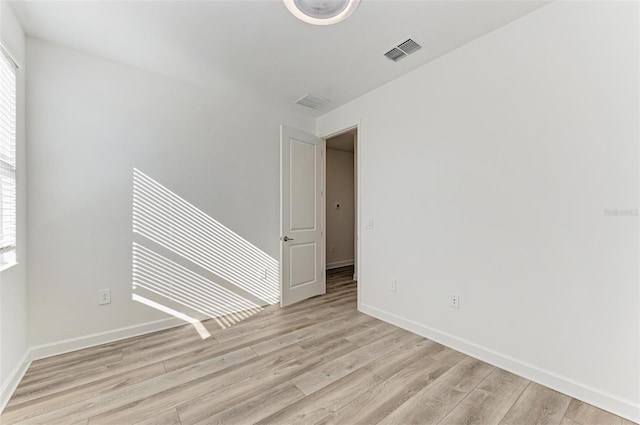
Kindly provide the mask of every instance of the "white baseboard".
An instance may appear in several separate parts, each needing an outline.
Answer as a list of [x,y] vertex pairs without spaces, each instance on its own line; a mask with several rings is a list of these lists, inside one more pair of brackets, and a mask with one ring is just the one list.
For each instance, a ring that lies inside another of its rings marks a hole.
[[327,270],[332,269],[349,266],[354,265],[354,260],[352,259],[350,260],[340,261],[329,263],[326,264],[326,268]]
[[82,349],[117,341],[174,327],[187,324],[185,321],[172,317],[155,321],[88,335],[36,346],[31,348],[30,352],[32,360],[36,360],[66,353]]
[[30,354],[30,350],[27,350],[21,359],[8,376],[9,376],[0,389],[0,414],[1,414],[27,371],[32,361]]
[[364,313],[412,332],[425,337],[490,364],[548,387],[637,423],[640,423],[640,406],[629,400],[625,400],[615,396],[577,382],[552,372],[502,354],[460,338],[454,336],[368,305],[360,303],[359,310]]

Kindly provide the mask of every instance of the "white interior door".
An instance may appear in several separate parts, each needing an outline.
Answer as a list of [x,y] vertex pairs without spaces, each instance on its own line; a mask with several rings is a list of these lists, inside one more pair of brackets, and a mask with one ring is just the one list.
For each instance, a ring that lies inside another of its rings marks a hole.
[[323,198],[324,182],[324,157],[325,141],[317,137],[289,127],[281,126],[281,306],[286,306],[326,292],[324,265],[323,229],[324,225]]

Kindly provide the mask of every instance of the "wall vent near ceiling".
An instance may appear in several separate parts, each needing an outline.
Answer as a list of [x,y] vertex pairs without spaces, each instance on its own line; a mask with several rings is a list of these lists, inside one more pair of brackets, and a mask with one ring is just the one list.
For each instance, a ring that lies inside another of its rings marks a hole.
[[322,106],[326,105],[330,100],[323,98],[310,94],[306,94],[306,95],[297,100],[295,103],[304,106],[314,109],[320,108]]
[[408,55],[413,53],[422,47],[412,39],[408,39],[384,54],[384,56],[396,62],[402,59]]

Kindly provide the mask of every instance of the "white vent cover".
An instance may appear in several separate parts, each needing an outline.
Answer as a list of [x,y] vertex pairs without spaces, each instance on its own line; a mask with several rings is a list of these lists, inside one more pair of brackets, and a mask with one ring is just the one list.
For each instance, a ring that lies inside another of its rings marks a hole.
[[310,94],[306,94],[306,95],[297,100],[295,103],[304,106],[314,109],[320,108],[322,106],[326,105],[330,100],[323,98]]
[[408,55],[398,48],[394,48],[391,50],[384,54],[387,58],[392,60],[396,62],[402,58],[407,56]]
[[401,43],[397,46],[385,53],[384,56],[393,61],[396,62],[410,54],[411,54],[420,49],[421,47],[418,43],[411,39],[407,39],[407,40]]

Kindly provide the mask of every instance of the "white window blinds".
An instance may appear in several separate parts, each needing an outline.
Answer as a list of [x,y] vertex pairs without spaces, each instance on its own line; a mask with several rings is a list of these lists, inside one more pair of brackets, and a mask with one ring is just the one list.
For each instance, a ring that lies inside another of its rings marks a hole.
[[16,70],[14,64],[4,53],[0,47],[0,255],[14,249],[16,244]]

